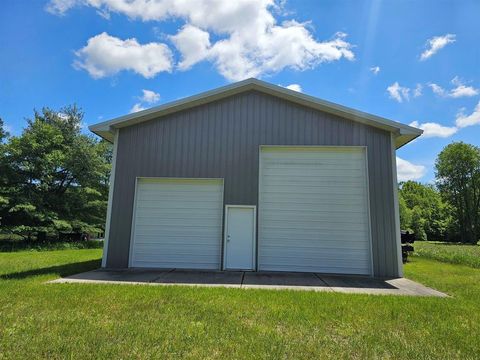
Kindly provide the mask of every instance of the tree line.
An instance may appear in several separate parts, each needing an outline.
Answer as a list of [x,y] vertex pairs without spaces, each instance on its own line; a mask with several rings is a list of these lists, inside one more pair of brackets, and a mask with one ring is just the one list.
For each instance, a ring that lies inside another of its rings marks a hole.
[[[77,106],[69,106],[56,111],[46,108],[39,112],[35,111],[32,119],[27,119],[27,125],[20,136],[10,136],[6,131],[0,118],[0,234],[11,234],[28,239],[60,237],[64,234],[100,234],[104,231],[112,153],[111,144],[81,132],[84,113]],[[399,184],[399,200],[401,228],[415,233],[418,239],[472,243],[476,243],[480,236],[480,148],[463,142],[448,144],[438,155],[435,165],[435,183],[430,184],[408,181]]]
[[56,111],[44,107],[41,112],[35,111],[32,119],[27,119],[27,125],[20,136],[10,136],[6,131],[2,120],[0,118],[0,232],[5,235],[15,235],[26,239],[57,238],[65,234],[101,234],[104,230],[112,152],[110,144],[82,133],[83,113],[77,106],[69,106]]
[[404,182],[399,184],[399,201],[401,228],[415,233],[417,239],[469,243],[474,244],[478,242],[480,237],[480,147],[460,142],[455,142],[446,146],[439,154],[435,163],[435,184],[423,184],[413,181]]

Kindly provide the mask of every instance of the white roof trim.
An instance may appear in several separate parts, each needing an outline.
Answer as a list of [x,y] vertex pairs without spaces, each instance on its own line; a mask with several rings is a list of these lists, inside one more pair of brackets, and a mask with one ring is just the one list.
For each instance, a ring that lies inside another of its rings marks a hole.
[[169,103],[120,117],[89,126],[89,129],[96,134],[109,141],[113,141],[114,129],[121,128],[164,116],[176,112],[214,101],[243,92],[250,90],[254,90],[265,93],[308,107],[336,115],[371,126],[385,130],[394,133],[397,149],[421,135],[424,131],[419,129],[397,122],[343,106],[285,88],[252,78],[245,80]]

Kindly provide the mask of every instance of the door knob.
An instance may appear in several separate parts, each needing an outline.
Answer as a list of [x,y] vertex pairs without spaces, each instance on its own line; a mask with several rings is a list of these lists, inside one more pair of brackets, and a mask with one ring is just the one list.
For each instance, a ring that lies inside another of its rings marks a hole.
[[230,241],[230,235],[227,235],[227,241]]

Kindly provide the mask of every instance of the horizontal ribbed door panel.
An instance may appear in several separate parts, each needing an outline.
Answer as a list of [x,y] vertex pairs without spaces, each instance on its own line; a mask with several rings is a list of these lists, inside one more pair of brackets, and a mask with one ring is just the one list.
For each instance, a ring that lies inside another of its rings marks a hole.
[[134,217],[133,242],[130,266],[135,267],[181,268],[194,269],[220,269],[220,263],[223,207],[223,181],[216,179],[183,179],[139,178],[137,184]]
[[259,251],[258,264],[259,270],[278,271],[295,271],[352,274],[371,274],[371,257],[365,148],[359,147],[262,147],[260,157],[259,222]]

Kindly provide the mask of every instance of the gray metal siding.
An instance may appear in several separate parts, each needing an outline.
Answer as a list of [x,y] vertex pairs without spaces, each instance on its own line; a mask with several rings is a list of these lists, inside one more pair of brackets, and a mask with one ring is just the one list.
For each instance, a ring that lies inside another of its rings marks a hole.
[[107,267],[118,268],[128,267],[129,247],[133,206],[133,197],[136,177],[170,177],[225,178],[224,204],[258,205],[258,162],[260,145],[352,145],[367,146],[371,226],[373,245],[374,275],[379,276],[398,276],[395,237],[394,203],[393,199],[390,133],[329,114],[307,108],[258,92],[250,91],[215,102],[169,115],[159,119],[120,129],[111,220]]

